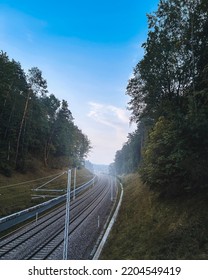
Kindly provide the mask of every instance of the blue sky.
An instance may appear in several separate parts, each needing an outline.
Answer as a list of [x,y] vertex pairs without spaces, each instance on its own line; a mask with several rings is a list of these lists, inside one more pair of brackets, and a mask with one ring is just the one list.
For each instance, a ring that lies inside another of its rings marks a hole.
[[103,1],[87,0],[74,1],[70,0],[55,1],[33,0],[12,1],[0,0],[0,49],[7,52],[9,57],[19,61],[25,71],[34,66],[38,67],[43,73],[43,77],[47,80],[49,92],[55,94],[57,98],[67,100],[76,124],[90,139],[93,147],[88,159],[94,163],[101,163],[108,164],[112,162],[116,151],[121,148],[129,132],[134,131],[135,125],[129,126],[129,118],[130,112],[126,109],[129,98],[125,94],[126,87],[134,67],[144,54],[141,45],[147,38],[147,23],[146,14],[157,9],[158,0],[148,0],[144,1],[136,0],[107,0]]

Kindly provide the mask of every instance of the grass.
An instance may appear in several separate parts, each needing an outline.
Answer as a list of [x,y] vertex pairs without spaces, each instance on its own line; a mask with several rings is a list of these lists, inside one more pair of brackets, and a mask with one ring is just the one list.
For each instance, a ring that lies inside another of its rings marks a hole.
[[102,253],[101,259],[144,259],[153,259],[208,259],[208,214],[208,197],[207,193],[166,200],[159,198],[157,194],[149,190],[147,186],[143,185],[140,180],[138,174],[132,174],[127,176],[123,179],[124,191],[124,195],[122,205],[119,212],[119,215]]
[[[36,172],[29,172],[26,174],[22,174],[15,172],[11,178],[0,175],[0,217],[8,215],[35,205],[62,194],[65,193],[67,184],[67,174],[65,174],[48,184],[43,187],[45,190],[34,191],[34,189],[40,186],[50,180],[54,178],[59,174],[63,173],[64,170],[51,169],[43,168],[43,167],[36,170]],[[77,176],[76,185],[78,186],[92,178],[92,174],[85,169],[78,169],[77,172]],[[50,192],[46,189],[58,189],[62,192]],[[73,183],[73,173],[72,171],[72,185]]]

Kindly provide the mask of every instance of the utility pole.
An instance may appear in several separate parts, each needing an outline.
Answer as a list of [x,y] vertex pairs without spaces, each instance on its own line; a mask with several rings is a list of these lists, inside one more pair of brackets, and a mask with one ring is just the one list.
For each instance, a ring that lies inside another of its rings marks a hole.
[[63,256],[63,260],[67,260],[68,258],[68,245],[69,229],[69,218],[70,202],[70,195],[71,179],[71,170],[68,170],[68,175],[67,186],[66,203],[66,210],[65,223],[64,240]]

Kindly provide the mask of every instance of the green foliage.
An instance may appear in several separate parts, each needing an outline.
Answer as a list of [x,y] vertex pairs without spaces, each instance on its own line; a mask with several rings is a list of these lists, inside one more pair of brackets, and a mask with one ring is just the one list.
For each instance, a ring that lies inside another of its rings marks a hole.
[[80,163],[90,150],[90,142],[87,137],[77,127],[74,123],[72,115],[68,107],[68,102],[63,99],[61,103],[53,94],[48,94],[47,85],[47,81],[43,78],[41,70],[36,67],[31,68],[26,75],[22,69],[20,64],[13,60],[10,60],[6,53],[0,52],[0,153],[1,157],[0,168],[0,172],[8,176],[11,174],[11,170],[15,169],[25,173],[31,165],[31,156],[35,157],[42,160],[46,166],[51,164],[59,168],[70,164],[75,165]]
[[[197,192],[208,187],[208,101],[208,19],[208,2],[204,0],[195,1],[175,0],[161,0],[155,13],[148,15],[149,30],[147,39],[143,46],[145,53],[143,59],[139,61],[134,70],[133,76],[129,81],[127,88],[127,94],[131,97],[129,108],[132,112],[131,120],[138,123],[145,119],[144,126],[149,133],[148,137],[144,137],[145,145],[142,155],[142,164],[140,170],[143,180],[153,188],[168,196],[175,196],[188,191]],[[128,169],[133,156],[137,151],[139,144],[130,150],[128,141],[123,147],[121,151],[117,152],[115,162],[121,173],[130,172],[132,168]],[[153,128],[147,127],[147,121]],[[137,131],[142,137],[141,131]]]
[[189,112],[182,120],[178,116],[173,119],[168,119],[164,117],[160,117],[149,134],[149,138],[144,149],[144,158],[142,167],[140,171],[143,179],[146,182],[153,188],[158,190],[164,194],[171,196],[180,194],[189,191],[195,192],[208,187],[208,122],[207,91],[200,92],[196,92],[189,98]]
[[[143,180],[148,183],[148,185],[155,189],[159,189],[163,192],[170,194],[177,194],[185,187],[185,183],[183,179],[186,178],[187,174],[183,167],[184,163],[184,159],[188,152],[184,146],[184,141],[181,137],[183,133],[183,127],[179,128],[172,122],[168,120],[161,116],[158,121],[150,132],[148,140],[144,150],[144,158],[141,170],[140,170]],[[180,137],[182,141],[178,141]]]
[[11,168],[7,163],[3,162],[1,162],[0,165],[0,173],[1,173],[7,177],[11,177],[12,176],[12,172]]

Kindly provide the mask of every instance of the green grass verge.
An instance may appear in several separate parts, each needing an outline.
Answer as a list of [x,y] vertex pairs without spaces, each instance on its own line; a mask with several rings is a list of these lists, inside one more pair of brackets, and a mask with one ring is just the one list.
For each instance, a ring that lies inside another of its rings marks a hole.
[[206,193],[190,196],[166,200],[159,198],[157,194],[149,190],[147,186],[143,185],[140,180],[138,174],[127,175],[123,180],[124,192],[123,201],[119,213],[119,215],[101,255],[101,259],[153,259],[208,259],[208,202],[208,196]]

